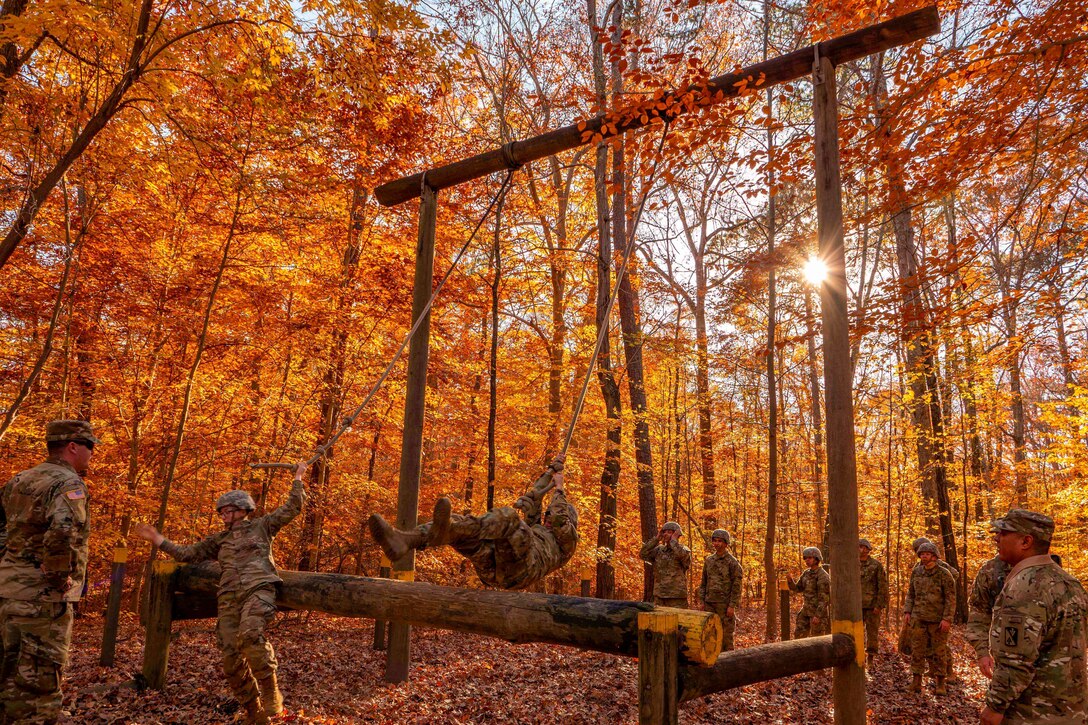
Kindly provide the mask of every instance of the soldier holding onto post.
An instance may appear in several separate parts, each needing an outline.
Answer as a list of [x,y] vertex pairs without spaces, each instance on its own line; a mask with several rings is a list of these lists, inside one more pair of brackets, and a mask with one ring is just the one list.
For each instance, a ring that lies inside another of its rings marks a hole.
[[657,537],[649,539],[641,546],[640,555],[642,560],[652,565],[654,579],[653,600],[655,605],[682,608],[688,608],[687,594],[688,590],[687,577],[691,562],[691,551],[680,543],[679,539],[683,534],[679,523],[669,521],[662,526]]
[[986,706],[980,714],[983,725],[1034,723],[1060,724],[1088,722],[1088,680],[1085,656],[1088,596],[1080,582],[1054,563],[1048,553],[1054,530],[1054,520],[1040,513],[1022,509],[1013,509],[992,525],[999,558],[1011,567],[995,603],[989,637],[989,651],[993,659],[993,676],[985,697]]
[[53,723],[62,715],[61,673],[68,660],[74,604],[80,600],[86,575],[89,531],[87,487],[83,481],[94,447],[100,443],[89,422],[78,420],[53,420],[45,426],[48,460],[13,477],[0,491],[0,542],[6,544],[0,564],[0,631],[2,635],[0,674],[0,699],[3,721]]
[[723,651],[733,650],[736,624],[736,609],[739,605],[742,587],[743,571],[739,562],[728,550],[731,539],[729,532],[723,529],[715,529],[711,536],[711,542],[715,552],[705,559],[701,584],[698,590],[698,596],[705,610],[711,611],[718,615],[723,624]]
[[930,541],[918,546],[918,555],[921,565],[913,570],[904,607],[904,623],[911,626],[911,669],[913,677],[910,688],[912,692],[921,692],[927,659],[936,682],[935,691],[938,695],[946,694],[946,675],[949,669],[950,651],[948,645],[948,635],[955,610],[956,589],[952,575],[944,568],[940,567],[937,546]]
[[222,494],[217,501],[216,508],[225,528],[192,545],[180,545],[167,539],[153,527],[140,523],[135,528],[136,535],[150,542],[178,561],[193,563],[217,560],[222,568],[218,591],[218,641],[223,657],[225,674],[234,693],[252,722],[262,723],[283,712],[283,700],[277,682],[277,664],[273,647],[265,637],[265,630],[276,611],[276,586],[280,581],[272,554],[272,541],[279,530],[300,514],[307,498],[302,479],[308,465],[300,462],[296,467],[292,487],[287,501],[269,514],[256,518],[248,518],[257,506],[247,491],[237,490]]
[[[410,551],[447,544],[471,561],[478,576],[488,586],[511,590],[528,587],[564,565],[575,553],[578,543],[577,512],[564,495],[564,457],[560,455],[514,505],[494,509],[481,516],[451,514],[451,501],[444,497],[436,502],[433,520],[410,531],[397,530],[378,514],[372,514],[368,522],[371,533],[391,561],[398,561]],[[550,490],[553,496],[541,522],[543,498]]]
[[873,659],[879,648],[879,632],[881,616],[888,605],[889,599],[888,577],[882,564],[870,556],[872,545],[867,539],[860,539],[859,544],[859,552],[863,617],[865,632],[865,643],[867,655],[867,666],[873,666]]
[[830,576],[821,566],[823,555],[818,547],[806,547],[802,553],[803,560],[807,568],[796,581],[787,575],[787,583],[791,592],[803,594],[803,605],[796,618],[794,633],[795,639],[826,634],[830,631],[829,609],[830,603]]

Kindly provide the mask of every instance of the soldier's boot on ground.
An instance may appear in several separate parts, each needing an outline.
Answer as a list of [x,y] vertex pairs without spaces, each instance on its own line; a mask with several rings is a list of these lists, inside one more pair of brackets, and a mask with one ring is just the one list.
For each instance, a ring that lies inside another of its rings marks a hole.
[[954,684],[960,681],[952,665],[950,662],[946,675],[946,682],[949,684]]
[[397,530],[377,513],[371,515],[368,523],[370,531],[374,539],[381,547],[391,562],[396,562],[405,556],[409,550],[423,548],[426,543],[422,534],[418,531],[408,532]]
[[434,508],[433,517],[427,537],[426,544],[429,546],[436,546],[446,544],[449,539],[450,520],[452,509],[452,502],[446,497],[442,497],[437,500]]
[[945,677],[938,676],[937,678],[936,676],[935,694],[939,695],[943,695],[947,694],[947,690]]
[[917,674],[913,676],[912,682],[909,688],[911,692],[915,692],[917,693],[922,691],[922,676]]
[[277,683],[276,675],[274,674],[258,680],[258,686],[260,693],[260,700],[262,704],[264,713],[269,717],[275,717],[283,712],[283,699]]
[[235,722],[245,723],[247,725],[268,725],[270,721],[267,714],[264,712],[259,699],[255,697],[251,700],[243,704],[242,709],[235,718]]

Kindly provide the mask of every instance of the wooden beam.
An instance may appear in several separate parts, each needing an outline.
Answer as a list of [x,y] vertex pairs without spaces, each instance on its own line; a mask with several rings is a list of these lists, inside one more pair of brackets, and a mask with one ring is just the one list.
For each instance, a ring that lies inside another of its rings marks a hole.
[[852,638],[846,635],[838,634],[761,645],[722,653],[712,667],[681,667],[679,673],[679,698],[681,702],[751,684],[840,665],[853,659],[855,650]]
[[640,612],[637,617],[639,634],[638,653],[639,725],[678,725],[678,618],[674,613],[656,612]]
[[[282,578],[277,604],[292,609],[318,611],[340,616],[381,619],[497,637],[514,643],[543,642],[630,656],[638,655],[638,613],[643,612],[665,612],[678,616],[681,657],[688,662],[706,665],[714,663],[721,651],[722,631],[720,619],[712,613],[659,607],[646,603],[521,592],[467,589],[329,573],[279,571]],[[218,565],[182,566],[175,579],[175,590],[189,602],[188,611],[196,611],[192,600],[203,597],[210,603],[214,598],[219,576]]]
[[[860,30],[710,79],[705,89],[683,88],[665,94],[658,108],[620,118],[605,114],[440,167],[385,183],[375,189],[375,196],[383,206],[392,206],[419,196],[425,172],[427,187],[442,189],[584,145],[597,133],[607,138],[683,113],[681,107],[670,102],[694,91],[696,106],[708,106],[739,95],[746,88],[764,87],[797,79],[810,74],[817,47],[821,57],[827,57],[834,66],[927,37],[939,31],[940,19],[935,5]],[[614,123],[615,127],[604,128],[606,123]]]

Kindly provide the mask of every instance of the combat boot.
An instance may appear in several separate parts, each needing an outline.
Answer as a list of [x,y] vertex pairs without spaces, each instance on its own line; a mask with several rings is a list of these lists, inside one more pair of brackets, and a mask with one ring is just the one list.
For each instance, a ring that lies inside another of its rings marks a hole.
[[260,701],[257,697],[255,697],[243,705],[243,709],[237,713],[234,719],[235,723],[244,723],[247,725],[269,725],[269,719],[262,708]]
[[432,521],[426,536],[426,546],[437,546],[447,543],[449,539],[450,517],[451,517],[452,505],[450,499],[446,497],[440,497],[435,504]]
[[915,674],[909,689],[912,692],[920,693],[922,690],[922,675]]
[[937,678],[936,676],[935,694],[939,695],[943,695],[947,694],[947,690],[945,681],[945,677],[938,676]]
[[276,675],[274,673],[258,680],[258,686],[260,693],[260,699],[263,706],[264,713],[269,717],[275,717],[283,712],[283,700],[282,695],[278,687]]
[[412,549],[422,548],[425,544],[423,535],[418,531],[406,532],[395,529],[381,516],[375,513],[370,516],[368,523],[370,531],[374,539],[381,547],[391,562],[399,561]]

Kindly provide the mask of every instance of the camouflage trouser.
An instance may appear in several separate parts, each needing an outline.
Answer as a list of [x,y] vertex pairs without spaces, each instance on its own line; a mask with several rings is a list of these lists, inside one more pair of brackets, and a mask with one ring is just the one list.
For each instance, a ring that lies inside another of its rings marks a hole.
[[940,632],[940,622],[926,622],[911,620],[911,672],[915,675],[924,675],[927,661],[929,661],[931,674],[943,677],[948,672],[950,656],[948,644],[948,632]]
[[273,648],[264,635],[265,628],[276,612],[275,600],[277,591],[272,583],[257,588],[240,598],[232,593],[220,593],[218,601],[218,622],[217,627],[218,643],[223,656],[225,673],[234,695],[243,705],[256,699],[259,695],[255,678],[259,680],[275,674],[277,665]]
[[59,715],[62,703],[61,672],[67,661],[73,619],[71,604],[64,602],[43,602],[0,599],[0,631],[2,635],[2,665],[0,669],[0,701],[3,705],[3,713],[9,722],[54,722]]
[[707,609],[718,615],[722,622],[723,630],[722,651],[729,651],[734,649],[734,641],[736,625],[736,619],[735,614],[729,617],[726,612],[730,605],[724,602],[706,602]]
[[867,652],[876,653],[879,648],[880,610],[874,609],[863,609],[863,617],[865,632],[865,648]]
[[653,596],[653,604],[656,606],[661,606],[674,608],[687,609],[688,607],[688,602],[686,597],[661,597]]
[[[795,640],[812,636],[819,636],[829,633],[829,619],[826,612],[821,612],[813,613],[804,608],[798,612],[793,635]],[[815,625],[812,621],[814,616],[819,617],[819,623]]]

